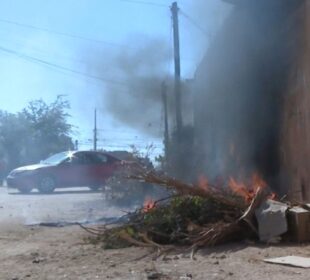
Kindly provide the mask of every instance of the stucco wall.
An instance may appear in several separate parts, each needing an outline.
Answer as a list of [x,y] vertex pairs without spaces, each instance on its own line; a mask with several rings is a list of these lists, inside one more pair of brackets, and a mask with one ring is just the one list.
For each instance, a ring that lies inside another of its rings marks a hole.
[[310,34],[310,25],[307,16],[310,6],[310,1],[296,0],[263,0],[259,1],[249,0],[246,5],[236,5],[213,41],[196,73],[195,86],[196,103],[195,114],[196,151],[199,157],[197,176],[203,174],[212,179],[220,176],[225,179],[230,176],[246,180],[254,172],[258,172],[268,181],[269,185],[281,194],[288,193],[296,195],[304,184],[303,198],[310,201],[310,194],[305,194],[310,187],[310,134],[310,120],[308,88],[309,57],[308,40],[306,34]]
[[310,202],[310,43],[310,1],[306,1],[298,11],[302,26],[300,40],[300,46],[298,59],[291,72],[289,87],[285,96],[283,111],[283,118],[281,136],[280,154],[282,166],[281,171],[281,184],[283,188],[287,190],[290,197],[298,201],[305,201]]

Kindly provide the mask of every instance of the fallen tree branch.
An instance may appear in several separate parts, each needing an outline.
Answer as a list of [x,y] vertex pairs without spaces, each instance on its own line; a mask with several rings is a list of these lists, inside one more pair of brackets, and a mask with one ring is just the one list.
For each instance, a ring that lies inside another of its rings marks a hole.
[[160,176],[156,174],[152,171],[146,173],[142,173],[143,170],[140,170],[135,173],[129,176],[130,179],[141,180],[147,183],[156,184],[177,192],[179,195],[183,195],[196,196],[203,197],[208,199],[212,199],[232,207],[240,209],[245,209],[246,205],[242,202],[235,199],[230,199],[231,193],[229,193],[228,189],[218,188],[217,190],[215,187],[204,189],[197,186],[191,184],[187,184],[176,179],[165,176]]
[[123,225],[110,228],[106,228],[99,230],[91,229],[81,226],[94,234],[101,234],[104,242],[111,243],[108,247],[119,246],[119,240],[127,241],[124,246],[132,245],[157,249],[160,255],[176,248],[175,245],[183,245],[192,250],[191,255],[193,258],[195,252],[201,247],[218,245],[223,243],[252,237],[253,233],[257,233],[254,214],[256,209],[260,206],[263,201],[267,199],[268,193],[266,188],[260,187],[256,189],[255,195],[251,195],[251,201],[243,200],[240,196],[233,194],[229,188],[222,187],[216,188],[211,185],[204,188],[183,182],[173,178],[137,167],[128,178],[159,185],[173,191],[174,195],[152,202],[152,207],[148,208],[143,207],[128,215],[128,219]]
[[251,228],[257,235],[258,233],[257,227],[254,224],[254,220],[255,210],[267,199],[268,195],[268,193],[265,188],[263,188],[259,187],[257,190],[255,195],[250,205],[242,216],[240,217],[239,222],[241,221],[245,221]]

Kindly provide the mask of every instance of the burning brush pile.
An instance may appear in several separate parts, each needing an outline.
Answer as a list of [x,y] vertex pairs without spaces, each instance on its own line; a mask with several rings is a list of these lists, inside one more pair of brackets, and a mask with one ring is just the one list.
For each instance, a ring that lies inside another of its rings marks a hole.
[[265,182],[255,174],[248,184],[239,184],[236,180],[230,179],[229,186],[214,186],[208,183],[205,178],[200,178],[198,185],[191,185],[152,171],[147,171],[143,169],[136,168],[134,173],[129,178],[161,186],[168,189],[171,195],[166,198],[155,201],[147,199],[142,208],[133,213],[128,214],[126,222],[120,225],[108,226],[86,229],[95,235],[97,240],[104,242],[106,248],[119,248],[133,245],[156,248],[162,251],[178,246],[186,246],[194,250],[202,247],[218,245],[226,242],[258,237],[258,227],[255,212],[264,201],[275,199],[274,195],[269,191]]

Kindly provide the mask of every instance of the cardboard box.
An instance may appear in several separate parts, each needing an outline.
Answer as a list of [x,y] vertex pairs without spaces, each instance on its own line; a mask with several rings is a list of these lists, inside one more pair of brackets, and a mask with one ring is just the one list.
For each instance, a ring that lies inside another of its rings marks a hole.
[[289,208],[287,217],[288,217],[289,232],[290,236],[292,239],[292,241],[301,242],[309,242],[310,240],[310,211],[307,210],[301,207],[294,207],[290,209]]

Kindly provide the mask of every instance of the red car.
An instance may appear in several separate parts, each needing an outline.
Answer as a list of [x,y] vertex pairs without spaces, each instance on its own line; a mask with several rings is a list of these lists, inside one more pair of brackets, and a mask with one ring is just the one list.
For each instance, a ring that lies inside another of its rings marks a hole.
[[113,175],[116,170],[121,166],[121,161],[118,159],[102,152],[92,151],[70,151],[56,154],[37,164],[18,168],[11,171],[6,180],[8,187],[17,189],[23,193],[29,193],[32,189],[36,188],[42,193],[52,193],[56,187],[66,188],[69,187],[86,186],[93,190],[97,190],[104,185],[106,180]]

